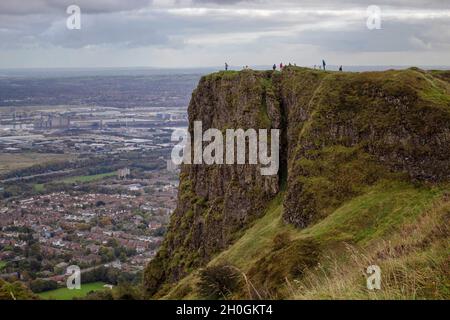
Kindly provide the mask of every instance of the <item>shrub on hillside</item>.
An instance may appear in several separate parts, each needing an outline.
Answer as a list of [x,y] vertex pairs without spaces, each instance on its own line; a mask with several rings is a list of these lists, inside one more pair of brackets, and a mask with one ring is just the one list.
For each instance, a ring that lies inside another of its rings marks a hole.
[[318,242],[310,238],[306,238],[289,242],[289,244],[277,250],[273,250],[258,260],[248,272],[249,277],[254,286],[258,296],[268,299],[279,299],[286,298],[285,293],[283,290],[284,285],[291,281],[301,279],[306,271],[317,265],[320,253],[320,247]]
[[214,299],[224,298],[236,291],[239,287],[239,274],[232,266],[226,265],[216,265],[214,266],[206,267],[200,271],[200,280],[198,285],[201,295],[205,297],[205,298]]

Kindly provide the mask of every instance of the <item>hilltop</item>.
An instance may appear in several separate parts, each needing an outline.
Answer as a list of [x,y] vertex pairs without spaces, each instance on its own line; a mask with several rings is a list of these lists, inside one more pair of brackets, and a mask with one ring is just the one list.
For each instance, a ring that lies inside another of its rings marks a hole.
[[[281,130],[280,170],[277,176],[260,176],[258,165],[182,166],[177,208],[171,218],[169,229],[161,249],[145,271],[144,286],[148,297],[161,298],[427,298],[449,299],[448,269],[448,252],[450,202],[450,71],[425,71],[416,68],[363,73],[329,72],[288,66],[281,72],[244,70],[213,73],[202,78],[193,94],[189,107],[189,131],[193,131],[193,121],[202,120],[204,131],[208,128],[261,128]],[[365,268],[372,264],[380,265],[383,273],[383,289],[370,293],[365,286]]]

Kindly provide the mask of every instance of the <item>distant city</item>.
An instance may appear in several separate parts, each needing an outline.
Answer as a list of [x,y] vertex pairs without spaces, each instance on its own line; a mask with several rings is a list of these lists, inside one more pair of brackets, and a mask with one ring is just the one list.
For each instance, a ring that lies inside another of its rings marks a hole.
[[[128,72],[124,75],[43,76],[27,75],[0,77],[0,278],[16,278],[32,284],[38,281],[62,284],[66,266],[73,264],[80,266],[83,273],[95,273],[96,269],[115,269],[118,276],[108,282],[116,282],[121,275],[138,282],[141,271],[157,250],[163,238],[169,218],[176,205],[178,178],[178,167],[168,162],[172,145],[170,138],[174,129],[187,127],[187,107],[191,93],[201,75],[195,73],[141,74],[132,76]],[[106,281],[102,278],[93,280]]]

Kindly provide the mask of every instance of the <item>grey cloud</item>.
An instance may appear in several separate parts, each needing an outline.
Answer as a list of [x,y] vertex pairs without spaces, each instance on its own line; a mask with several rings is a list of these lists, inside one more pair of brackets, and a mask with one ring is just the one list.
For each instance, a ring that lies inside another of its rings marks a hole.
[[448,24],[445,20],[438,19],[419,21],[392,21],[384,23],[384,30],[370,31],[365,28],[365,16],[358,22],[350,21],[331,29],[321,24],[328,21],[340,23],[346,17],[330,17],[312,13],[304,14],[299,17],[283,12],[268,16],[241,17],[230,14],[193,16],[172,14],[168,11],[158,11],[148,10],[144,12],[114,12],[106,14],[87,14],[82,16],[82,30],[67,30],[65,23],[67,15],[65,13],[57,16],[45,15],[30,15],[26,17],[26,24],[20,16],[6,16],[0,23],[0,44],[11,47],[49,45],[70,48],[79,48],[89,46],[117,45],[123,47],[155,46],[182,47],[185,41],[193,37],[200,38],[204,35],[216,35],[256,33],[261,35],[255,38],[272,39],[273,42],[294,41],[340,51],[350,50],[365,51],[391,51],[416,49],[421,50],[432,47],[441,47],[450,42],[448,31],[444,31]]
[[[0,1],[0,15],[20,15],[57,13],[65,10],[70,5],[75,4],[81,7],[84,13],[101,13],[125,11],[140,9],[150,6],[153,2],[153,0],[70,0],[29,0],[25,1]],[[221,6],[243,5],[250,4],[256,6],[260,5],[274,8],[293,7],[323,7],[336,8],[365,7],[372,5],[389,6],[409,8],[450,8],[450,1],[446,0],[340,0],[342,1],[334,0],[321,1],[311,0],[283,0],[279,1],[261,0],[191,0],[190,2],[194,6],[211,4]],[[179,0],[174,0],[175,7],[182,5],[187,1]]]
[[152,3],[152,0],[94,0],[28,0],[24,1],[4,1],[0,2],[0,15],[17,15],[40,14],[46,14],[64,12],[69,5],[78,5],[85,13],[91,13],[114,12],[139,9],[146,7]]
[[90,15],[83,17],[81,30],[68,30],[65,25],[65,20],[53,24],[51,28],[39,35],[39,39],[43,42],[63,47],[72,48],[77,48],[89,46],[96,46],[113,45],[129,47],[160,45],[164,44],[169,46],[169,40],[170,30],[162,29],[158,26],[159,19],[155,19],[151,17],[124,17],[119,14],[112,14],[108,15]]
[[193,0],[192,2],[195,4],[210,4],[227,5],[231,5],[239,3],[261,3],[265,1],[263,0],[219,0]]
[[450,33],[444,31],[449,30],[450,22],[443,20],[435,20],[433,21],[410,23],[400,23],[396,21],[390,21],[383,23],[383,28],[380,30],[370,30],[362,26],[340,30],[324,30],[320,32],[304,32],[295,37],[286,39],[286,41],[317,46],[324,50],[336,52],[413,52],[436,50],[446,50],[450,49]]
[[[386,52],[434,52],[448,50],[450,45],[450,19],[425,18],[412,20],[391,18],[383,23],[383,30],[369,31],[365,26],[365,17],[343,16],[326,13],[314,12],[315,8],[330,8],[341,9],[358,7],[363,13],[365,5],[396,6],[401,9],[416,7],[423,11],[428,9],[449,7],[450,1],[398,0],[380,0],[360,1],[356,0],[324,1],[317,7],[317,2],[312,0],[299,1],[235,0],[224,1],[216,0],[180,0],[166,6],[159,0],[152,6],[150,0],[101,0],[97,1],[79,0],[32,0],[13,4],[0,3],[0,55],[2,50],[30,50],[30,56],[33,48],[82,50],[92,47],[105,47],[112,51],[151,47],[174,50],[178,53],[214,50],[220,53],[238,51],[243,55],[268,47],[282,53],[284,46],[301,45],[313,47],[320,51],[335,52],[345,54],[363,52],[381,53]],[[68,30],[65,26],[67,15],[64,7],[75,2],[82,8],[82,30]],[[263,9],[261,14],[242,14],[244,8]],[[296,9],[312,8],[312,12],[304,13],[291,12]],[[185,6],[186,12],[176,10]],[[194,10],[205,7],[212,10]]]
[[332,0],[327,1],[305,0],[286,0],[284,1],[265,1],[268,3],[280,4],[298,6],[321,7],[346,8],[351,7],[366,7],[370,5],[387,6],[397,7],[404,8],[450,8],[450,1],[446,0]]

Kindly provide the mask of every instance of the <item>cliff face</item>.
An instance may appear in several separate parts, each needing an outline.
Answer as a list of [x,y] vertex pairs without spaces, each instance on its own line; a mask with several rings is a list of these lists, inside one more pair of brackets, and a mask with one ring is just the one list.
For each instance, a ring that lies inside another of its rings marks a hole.
[[[181,168],[178,206],[172,216],[168,232],[164,243],[155,260],[150,265],[146,274],[146,286],[153,294],[162,281],[176,281],[188,271],[207,262],[213,254],[225,248],[235,239],[238,232],[262,214],[265,205],[279,190],[280,181],[278,176],[261,176],[259,165],[185,165]],[[223,131],[227,129],[269,128],[280,128],[282,121],[281,111],[270,81],[270,74],[247,72],[214,74],[201,79],[197,89],[193,92],[188,111],[190,124],[189,130],[193,138],[193,121],[202,121],[203,131],[213,127]]]
[[411,180],[440,181],[449,179],[450,131],[450,93],[448,83],[440,80],[429,73],[415,69],[410,70],[367,73],[335,73],[331,74],[304,72],[289,72],[284,78],[281,94],[281,100],[287,111],[289,176],[284,216],[286,221],[300,227],[304,227],[326,215],[340,203],[359,194],[362,188],[395,173]]
[[282,72],[259,72],[248,70],[240,72],[222,72],[203,77],[193,94],[189,109],[190,131],[193,135],[193,121],[202,121],[203,129],[214,128],[220,129],[277,128],[281,130],[280,170],[276,176],[261,176],[259,165],[184,165],[181,170],[178,206],[171,218],[169,229],[162,247],[145,272],[145,287],[149,295],[155,294],[163,284],[176,281],[198,267],[206,264],[217,253],[223,250],[240,237],[247,227],[262,215],[269,202],[283,190],[283,216],[284,223],[304,228],[323,219],[344,202],[363,193],[367,188],[384,179],[437,182],[450,180],[450,86],[446,72],[427,72],[417,69],[367,73],[334,73],[290,67]]

